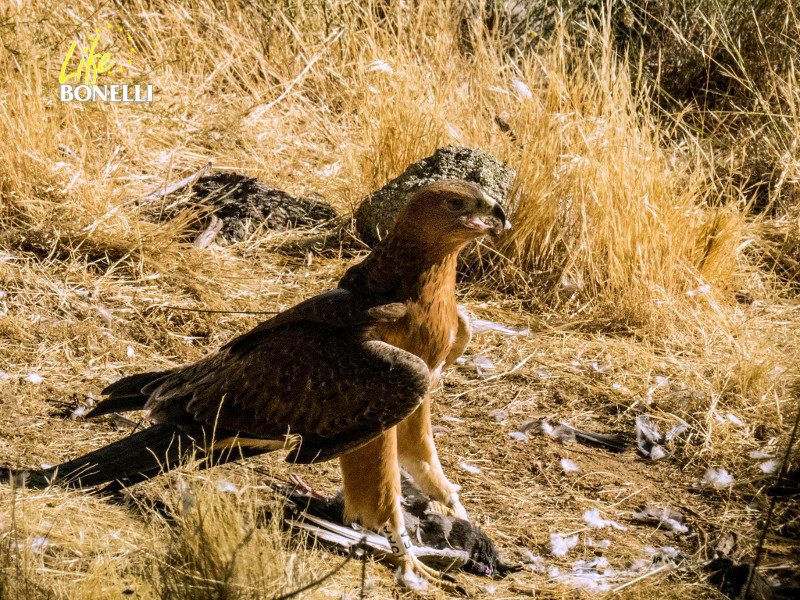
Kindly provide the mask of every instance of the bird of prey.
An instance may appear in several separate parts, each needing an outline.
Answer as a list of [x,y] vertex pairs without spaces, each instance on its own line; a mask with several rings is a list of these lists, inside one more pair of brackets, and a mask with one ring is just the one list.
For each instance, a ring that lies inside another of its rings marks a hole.
[[87,417],[132,410],[147,410],[152,426],[89,454],[45,470],[14,473],[32,487],[64,482],[83,487],[113,483],[129,484],[153,476],[185,459],[189,453],[211,464],[289,447],[288,461],[307,464],[339,457],[343,476],[345,518],[384,534],[403,565],[400,576],[436,576],[413,556],[401,506],[400,467],[404,467],[423,490],[447,512],[466,518],[456,487],[446,479],[438,458],[431,429],[430,393],[442,371],[462,353],[470,337],[468,321],[457,309],[455,290],[457,254],[467,243],[488,233],[498,235],[509,226],[501,205],[476,185],[458,180],[442,180],[423,187],[402,210],[393,229],[363,261],[349,269],[334,290],[313,297],[267,320],[196,363],[165,371],[134,374],[109,385],[102,393],[106,396]]

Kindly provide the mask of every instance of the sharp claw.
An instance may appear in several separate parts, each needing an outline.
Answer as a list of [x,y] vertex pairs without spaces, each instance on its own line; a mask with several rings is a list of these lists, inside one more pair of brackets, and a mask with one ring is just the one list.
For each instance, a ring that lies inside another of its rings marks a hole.
[[296,489],[300,489],[309,497],[328,502],[330,499],[324,495],[316,491],[303,481],[300,477],[295,474],[290,474],[289,479],[291,483],[295,485]]
[[465,520],[469,521],[469,518],[465,509],[458,499],[456,498],[452,504],[451,509],[455,517]]
[[414,553],[411,542],[405,527],[392,527],[387,523],[378,532],[386,538],[393,553],[399,560],[400,565],[396,573],[396,578],[399,584],[420,592],[426,591],[428,580],[433,581],[444,590],[461,594],[466,592],[455,583],[455,578],[440,572],[422,563]]
[[454,517],[469,521],[469,518],[463,506],[460,502],[457,494],[452,494],[449,506],[437,501],[431,501],[428,506],[429,510],[448,516]]
[[462,586],[457,584],[457,580],[451,576],[440,572],[424,564],[414,555],[412,551],[402,555],[401,564],[396,573],[396,580],[402,585],[420,592],[426,591],[428,581],[431,581],[444,590],[450,592],[454,592],[463,595],[468,595]]

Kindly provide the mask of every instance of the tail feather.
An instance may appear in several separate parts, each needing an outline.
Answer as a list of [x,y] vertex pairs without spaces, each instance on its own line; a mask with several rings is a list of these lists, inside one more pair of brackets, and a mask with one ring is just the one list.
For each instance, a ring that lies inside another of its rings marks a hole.
[[[197,466],[202,469],[269,452],[272,448],[268,446],[250,447],[234,443],[230,446],[204,451],[213,438],[199,426],[189,433],[184,429],[168,424],[157,424],[81,457],[44,470],[18,470],[0,469],[0,483],[13,479],[17,484],[36,489],[42,489],[54,484],[81,488],[101,486],[105,484],[131,485],[153,477],[193,458],[201,459]],[[218,431],[218,435],[227,438],[232,434]]]
[[[127,484],[136,482],[156,475],[189,458],[196,447],[193,437],[171,425],[157,424],[83,456],[48,469],[36,471],[12,471],[11,475],[19,483],[31,488],[41,488],[56,484],[64,484],[76,487],[93,487],[116,481]],[[9,472],[5,471],[3,477],[8,476]]]
[[102,392],[107,398],[103,400],[92,410],[87,415],[87,419],[114,412],[122,412],[134,410],[142,410],[149,397],[148,391],[152,389],[154,384],[168,376],[171,371],[160,371],[141,373],[122,378],[106,387]]

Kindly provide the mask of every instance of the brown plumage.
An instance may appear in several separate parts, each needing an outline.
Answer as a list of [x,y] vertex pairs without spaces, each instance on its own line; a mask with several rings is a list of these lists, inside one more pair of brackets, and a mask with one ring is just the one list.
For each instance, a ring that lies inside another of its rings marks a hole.
[[[425,493],[458,516],[466,516],[458,500],[457,489],[443,474],[431,434],[429,393],[443,369],[460,355],[469,338],[469,326],[455,303],[456,256],[466,243],[488,232],[498,235],[507,225],[502,208],[476,185],[459,181],[442,181],[424,187],[402,211],[393,230],[364,261],[350,268],[336,289],[304,301],[238,337],[197,363],[163,372],[144,373],[127,377],[105,388],[107,397],[89,416],[129,410],[147,409],[154,426],[85,456],[44,471],[25,472],[30,485],[43,485],[53,480],[91,487],[111,481],[130,483],[155,474],[181,460],[189,450],[219,462],[289,446],[289,460],[306,463],[341,457],[346,516],[368,527],[382,530],[403,555],[405,541],[400,499],[400,464],[407,469]],[[405,571],[430,572],[408,553]]]

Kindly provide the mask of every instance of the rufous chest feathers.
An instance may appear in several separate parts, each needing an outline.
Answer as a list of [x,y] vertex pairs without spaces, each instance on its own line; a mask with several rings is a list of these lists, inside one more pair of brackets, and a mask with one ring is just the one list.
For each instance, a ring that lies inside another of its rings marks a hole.
[[411,289],[407,290],[406,301],[409,310],[404,318],[396,322],[383,325],[376,331],[383,341],[415,354],[423,359],[432,371],[440,367],[449,353],[454,341],[458,326],[457,307],[455,292],[455,255],[452,258],[436,264],[420,274]]

